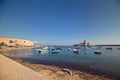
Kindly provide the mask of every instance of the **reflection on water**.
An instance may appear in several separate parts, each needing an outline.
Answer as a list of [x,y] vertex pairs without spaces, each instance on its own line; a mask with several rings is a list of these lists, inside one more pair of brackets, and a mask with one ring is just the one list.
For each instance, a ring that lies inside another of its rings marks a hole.
[[30,49],[12,49],[14,50],[7,49],[9,50],[5,50],[3,53],[4,55],[9,56],[15,58],[26,57],[30,57],[28,56],[32,55],[32,50]]
[[[53,65],[58,65],[62,67],[64,66],[73,68],[78,69],[86,70],[88,71],[92,71],[102,73],[104,73],[109,75],[118,76],[116,77],[120,76],[120,52],[119,48],[120,46],[112,46],[112,50],[106,50],[107,46],[105,47],[100,48],[94,47],[89,48],[81,47],[79,49],[80,52],[79,53],[75,53],[71,50],[68,50],[68,48],[74,49],[73,48],[75,47],[65,46],[61,46],[62,50],[61,52],[56,54],[52,54],[52,52],[50,51],[46,53],[40,53],[37,51],[32,50],[34,49],[23,49],[11,50],[7,50],[2,53],[13,58],[16,58],[35,63],[36,63],[40,64],[38,63]],[[100,54],[94,54],[95,49],[96,50],[98,50],[102,53]]]

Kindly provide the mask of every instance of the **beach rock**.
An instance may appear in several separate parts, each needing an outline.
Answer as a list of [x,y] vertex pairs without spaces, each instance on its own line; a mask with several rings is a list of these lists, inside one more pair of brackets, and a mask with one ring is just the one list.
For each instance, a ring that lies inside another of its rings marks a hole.
[[68,69],[64,69],[61,71],[63,71],[65,75],[72,75],[72,71]]

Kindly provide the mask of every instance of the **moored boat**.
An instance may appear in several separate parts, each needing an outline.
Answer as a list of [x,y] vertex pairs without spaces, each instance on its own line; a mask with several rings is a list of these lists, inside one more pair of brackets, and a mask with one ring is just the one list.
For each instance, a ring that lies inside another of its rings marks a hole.
[[42,48],[42,49],[47,50],[49,50],[49,47],[47,46],[43,47]]
[[118,48],[119,49],[120,51],[120,48]]
[[69,48],[68,47],[68,51],[71,51],[73,49]]
[[95,50],[94,53],[97,54],[101,54],[101,52],[97,50]]
[[108,47],[110,48],[105,48],[108,50],[112,50],[112,47]]
[[62,51],[58,49],[54,49],[53,51],[52,49],[52,53],[60,53]]
[[43,53],[41,52],[45,53],[49,51],[49,47],[48,46],[44,47],[41,47],[37,49],[34,49],[40,53]]
[[80,51],[77,49],[73,49],[74,54],[75,53],[79,53]]
[[40,53],[45,53],[49,51],[50,50],[40,49],[34,49]]

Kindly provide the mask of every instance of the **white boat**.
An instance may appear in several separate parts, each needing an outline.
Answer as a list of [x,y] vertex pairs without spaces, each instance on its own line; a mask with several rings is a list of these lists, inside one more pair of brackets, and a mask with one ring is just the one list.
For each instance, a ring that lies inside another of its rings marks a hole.
[[48,50],[44,49],[34,49],[40,53],[48,52]]
[[71,51],[72,49],[73,48],[68,48],[68,51]]
[[40,53],[44,52],[48,52],[49,51],[49,47],[47,45],[46,47],[42,47],[38,49],[34,49]]
[[63,48],[59,48],[55,47],[56,48],[52,49],[52,53],[60,53],[62,49]]
[[42,48],[42,49],[47,50],[49,50],[49,47],[47,46],[43,47]]
[[75,53],[79,53],[79,50],[77,49],[73,49],[74,54]]
[[51,52],[54,53],[60,53],[62,51],[58,49],[55,49]]

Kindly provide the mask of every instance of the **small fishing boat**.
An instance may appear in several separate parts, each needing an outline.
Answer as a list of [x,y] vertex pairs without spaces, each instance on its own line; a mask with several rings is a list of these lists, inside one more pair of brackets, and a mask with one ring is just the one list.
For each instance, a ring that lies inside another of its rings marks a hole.
[[118,48],[119,49],[120,51],[120,48]]
[[101,54],[101,52],[97,50],[95,50],[94,53],[97,54]]
[[50,50],[42,49],[34,49],[40,53],[44,52],[48,52]]
[[62,51],[58,49],[54,49],[53,51],[52,49],[52,53],[60,53]]
[[50,47],[50,51],[52,51],[57,47]]
[[55,46],[51,48],[51,52],[54,53],[60,53],[62,49],[61,47],[55,47]]
[[79,53],[79,50],[77,49],[73,49],[74,54],[75,53]]
[[45,47],[41,47],[37,49],[34,49],[40,53],[43,53],[41,52],[46,53],[49,51],[49,47],[47,46]]
[[47,46],[43,47],[42,48],[42,49],[47,50],[49,50],[49,47]]
[[105,48],[108,50],[112,50],[111,46],[110,48]]
[[68,51],[71,51],[73,49],[69,48],[68,47]]

